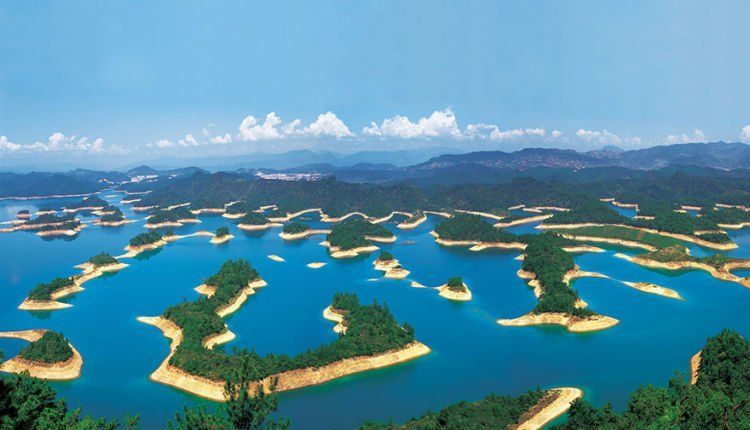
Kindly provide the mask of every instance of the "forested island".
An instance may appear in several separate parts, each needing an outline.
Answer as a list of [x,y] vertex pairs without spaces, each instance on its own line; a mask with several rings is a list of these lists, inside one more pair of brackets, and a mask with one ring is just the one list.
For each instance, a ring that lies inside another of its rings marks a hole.
[[73,213],[81,211],[92,211],[101,210],[110,205],[104,200],[97,196],[88,196],[77,202],[76,203],[68,204],[64,207],[63,211],[69,213]]
[[224,226],[217,228],[217,229],[210,241],[214,244],[218,244],[225,243],[235,237],[230,234],[229,227]]
[[96,225],[105,226],[117,227],[131,222],[131,221],[126,220],[120,208],[112,206],[110,211],[107,213],[102,215],[95,223]]
[[186,223],[196,223],[200,222],[190,210],[185,206],[180,206],[169,209],[154,209],[149,216],[147,224],[144,226],[147,228],[174,227],[179,227]]
[[326,238],[326,243],[329,248],[332,257],[337,258],[344,258],[353,257],[362,253],[368,253],[379,249],[371,242],[393,243],[396,238],[391,231],[381,225],[372,223],[359,217],[355,217],[346,220],[334,225]]
[[240,229],[248,231],[265,230],[269,228],[281,226],[281,224],[276,223],[269,220],[265,215],[258,213],[253,212],[249,212],[244,215],[237,221],[237,225]]
[[477,215],[465,213],[457,213],[450,218],[443,221],[435,227],[434,235],[438,244],[446,246],[472,246],[471,249],[477,251],[488,248],[522,249],[526,246],[519,241],[515,235],[500,228],[495,227]]
[[585,332],[605,329],[616,325],[619,321],[613,318],[597,314],[590,310],[580,298],[577,292],[569,287],[569,279],[577,269],[571,255],[564,248],[575,243],[554,233],[547,232],[537,235],[525,235],[520,239],[527,244],[521,270],[518,275],[530,280],[529,285],[533,287],[539,302],[530,313],[514,319],[501,319],[497,321],[500,325],[515,326],[550,324],[562,325],[572,332]]
[[456,276],[450,278],[443,286],[438,287],[440,296],[453,301],[469,301],[473,298],[471,292],[463,281],[462,277]]
[[329,229],[313,229],[306,223],[299,221],[292,221],[292,222],[285,224],[283,230],[279,235],[283,240],[295,240],[307,238],[314,235],[321,234],[328,234],[332,231]]
[[79,376],[83,361],[80,355],[65,337],[60,333],[47,330],[26,330],[11,332],[0,332],[0,337],[21,339],[31,342],[22,349],[16,357],[4,362],[0,366],[0,371],[19,374],[27,372],[30,376],[41,379],[60,380],[74,379]]
[[[210,293],[209,297],[173,306],[166,310],[160,321],[141,319],[175,334],[172,353],[164,365],[151,378],[215,400],[224,400],[223,381],[227,379],[232,368],[239,360],[252,362],[252,380],[259,383],[270,377],[277,378],[277,390],[288,390],[321,383],[351,373],[393,364],[420,356],[429,352],[428,348],[415,340],[413,329],[407,324],[399,325],[385,306],[377,304],[352,306],[355,300],[347,299],[344,305],[339,297],[336,306],[348,307],[342,321],[347,334],[334,342],[292,357],[284,355],[270,355],[262,357],[253,351],[243,350],[231,355],[205,347],[211,338],[222,337],[226,330],[222,317],[239,306],[235,303],[255,291],[253,286],[262,281],[257,272],[245,260],[227,261],[217,273],[206,280],[204,292]],[[176,383],[168,374],[175,372],[184,372],[198,378],[187,384]],[[364,364],[352,366],[358,360],[364,360]]]
[[141,233],[130,239],[129,243],[125,248],[130,257],[134,256],[142,252],[159,248],[167,244],[166,238],[174,234],[170,231],[169,231],[163,235],[154,230],[149,232]]

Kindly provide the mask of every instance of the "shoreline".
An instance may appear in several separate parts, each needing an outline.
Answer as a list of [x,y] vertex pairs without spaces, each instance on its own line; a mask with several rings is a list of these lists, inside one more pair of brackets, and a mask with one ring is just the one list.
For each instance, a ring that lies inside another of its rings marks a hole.
[[338,259],[352,258],[356,257],[362,254],[368,254],[376,251],[380,249],[378,246],[372,245],[343,250],[339,247],[333,246],[332,247],[328,241],[324,241],[319,244],[329,249],[329,253],[332,258],[340,258]]
[[311,269],[318,269],[323,267],[328,263],[320,262],[310,262],[312,263],[308,263],[306,266]]
[[[736,283],[750,289],[750,280],[735,275],[728,270],[722,271],[710,265],[693,261],[686,261],[662,262],[645,258],[641,256],[632,257],[621,253],[616,253],[614,256],[648,268],[672,270],[691,269],[698,269],[706,272],[715,278],[724,281]],[[724,266],[728,266],[732,267],[730,263]]]
[[133,246],[129,245],[124,248],[127,253],[121,256],[115,258],[131,258],[136,256],[144,252],[161,248],[167,244],[167,240],[163,238],[155,242],[143,245],[137,246]]
[[[526,413],[534,411],[540,404],[545,404],[529,417],[524,419],[522,414],[522,421],[512,428],[515,430],[535,430],[542,429],[552,421],[564,414],[569,410],[573,401],[583,398],[583,390],[573,387],[561,387],[547,390],[543,398]],[[551,401],[545,396],[555,396]]]
[[[27,371],[31,377],[48,380],[62,381],[75,379],[80,376],[83,363],[82,355],[68,342],[73,354],[67,361],[55,363],[46,363],[27,360],[19,356],[14,357],[0,364],[0,371],[8,373],[19,373]],[[42,329],[28,330],[4,332],[0,332],[0,338],[13,338],[25,340],[29,342],[34,342],[40,339],[48,330]]]
[[235,237],[231,234],[227,234],[219,237],[214,235],[209,241],[213,244],[220,244],[225,243],[229,241]]
[[268,220],[272,222],[286,222],[290,220],[305,214],[310,213],[317,212],[322,214],[322,209],[318,208],[310,208],[312,209],[307,209],[292,213],[287,212],[285,216],[281,217],[268,217]]
[[327,306],[323,311],[323,318],[337,324],[333,327],[333,331],[338,334],[346,334],[346,326],[343,325],[344,315],[340,310],[335,309],[331,306]]
[[496,322],[501,325],[511,327],[531,326],[542,325],[557,325],[565,327],[569,332],[576,333],[581,333],[599,331],[613,327],[620,323],[618,319],[599,314],[584,318],[577,317],[559,312],[548,312],[536,314],[530,312],[519,317],[511,319],[498,319]]
[[302,239],[307,238],[314,235],[321,234],[328,234],[332,231],[329,229],[309,229],[299,233],[286,233],[282,231],[279,235],[282,239],[290,241]]
[[604,243],[622,246],[624,247],[642,249],[651,252],[656,251],[658,248],[639,242],[620,239],[592,236],[583,236],[561,233],[562,236],[567,239],[585,242]]
[[437,288],[439,292],[439,296],[447,299],[453,301],[466,302],[472,300],[472,294],[467,285],[464,282],[463,284],[465,291],[458,292],[450,290],[450,289],[446,283],[438,287]]
[[690,384],[694,386],[697,382],[699,375],[700,366],[702,354],[702,349],[695,354],[691,357],[690,362]]
[[521,218],[508,222],[499,222],[493,225],[498,228],[506,228],[524,224],[531,223],[539,221],[543,221],[553,217],[553,214],[545,214],[541,215],[534,216]]
[[427,217],[424,213],[423,215],[412,221],[412,217],[407,221],[402,222],[396,225],[397,228],[404,230],[408,230],[413,229],[417,227],[423,223],[427,221]]
[[642,282],[632,282],[622,281],[623,284],[630,287],[642,292],[657,295],[664,297],[680,300],[685,300],[677,291],[664,287],[652,283]]
[[693,243],[706,248],[718,250],[732,250],[738,248],[737,244],[733,242],[725,243],[716,243],[707,241],[698,237],[681,234],[666,232],[643,227],[639,227],[621,224],[584,223],[578,223],[574,224],[540,224],[534,228],[542,230],[557,229],[573,229],[583,227],[620,227],[673,238],[685,242]]
[[434,231],[429,233],[435,238],[436,243],[442,246],[468,246],[470,251],[477,252],[493,248],[519,250],[525,250],[526,244],[518,242],[485,242],[469,240],[460,241],[452,240],[448,240],[440,238],[439,234]]
[[264,224],[237,224],[238,228],[244,231],[259,231],[266,230],[271,228],[284,226],[282,224],[274,222]]

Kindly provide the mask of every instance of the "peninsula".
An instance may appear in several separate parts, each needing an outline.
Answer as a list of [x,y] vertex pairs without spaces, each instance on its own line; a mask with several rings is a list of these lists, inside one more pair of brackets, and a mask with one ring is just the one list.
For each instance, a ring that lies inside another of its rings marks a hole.
[[83,363],[81,355],[62,334],[42,329],[7,332],[0,332],[0,338],[17,338],[31,342],[20,351],[19,355],[0,364],[0,371],[19,374],[25,372],[36,378],[51,380],[71,380],[79,377]]

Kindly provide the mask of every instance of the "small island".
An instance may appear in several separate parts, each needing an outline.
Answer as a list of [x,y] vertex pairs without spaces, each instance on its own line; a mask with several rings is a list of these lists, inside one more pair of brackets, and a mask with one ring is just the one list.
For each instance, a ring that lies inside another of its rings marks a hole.
[[249,360],[256,371],[251,392],[258,388],[268,389],[270,381],[276,381],[276,391],[285,391],[323,383],[343,376],[405,362],[429,353],[429,348],[415,340],[413,329],[408,324],[398,325],[386,306],[377,304],[352,306],[353,300],[341,296],[335,305],[346,308],[341,322],[347,333],[332,343],[294,356],[276,355],[261,356],[254,352],[242,350],[231,355],[209,348],[217,337],[226,338],[227,329],[222,318],[238,309],[249,295],[255,292],[256,284],[265,285],[257,272],[245,260],[227,261],[217,274],[206,280],[206,287],[200,286],[209,298],[172,306],[160,317],[140,317],[139,321],[159,327],[172,341],[170,354],[151,376],[152,380],[216,401],[225,401],[225,381],[235,365],[242,360]]
[[332,231],[328,229],[311,229],[308,224],[298,221],[294,221],[285,225],[282,232],[278,235],[285,240],[295,240],[307,238],[313,235],[322,234],[328,234]]
[[117,207],[112,207],[112,210],[107,213],[102,215],[99,219],[94,222],[94,224],[99,226],[114,227],[118,227],[134,221],[130,220],[127,220],[124,216],[121,210]]
[[22,209],[24,210],[19,210],[16,215],[17,220],[28,220],[31,218],[31,214],[29,210],[27,209]]
[[413,213],[409,214],[408,219],[398,224],[397,223],[397,228],[405,230],[413,229],[424,223],[427,219],[426,213],[420,211],[416,211]]
[[75,236],[86,226],[76,219],[71,219],[69,220],[57,225],[45,225],[37,230],[36,235],[43,237],[53,237],[66,236],[70,237]]
[[492,248],[525,250],[526,245],[518,240],[515,235],[499,228],[494,227],[480,216],[475,214],[461,212],[437,225],[432,235],[436,238],[436,243],[445,246],[471,246],[470,251],[479,251]]
[[410,273],[409,271],[403,268],[390,252],[385,251],[381,251],[379,256],[373,263],[375,269],[384,272],[384,277],[392,279],[405,279]]
[[51,380],[72,380],[80,376],[83,361],[80,354],[62,334],[46,330],[25,330],[12,332],[0,332],[0,337],[7,338],[15,338],[27,340],[30,344],[23,348],[17,356],[0,364],[0,371],[19,374],[25,372],[36,378]]
[[252,212],[248,213],[241,217],[237,223],[238,228],[242,230],[249,231],[259,231],[268,229],[274,227],[278,227],[283,225],[275,222],[271,222],[268,218],[261,214]]
[[152,211],[145,226],[147,228],[152,229],[166,227],[179,227],[186,223],[200,223],[200,222],[191,211],[184,206],[179,206],[169,209],[156,209]]
[[351,258],[361,254],[373,252],[380,249],[371,242],[392,243],[397,239],[388,229],[380,225],[372,223],[360,218],[352,218],[341,222],[335,225],[327,236],[326,241],[321,244],[329,248],[330,254],[333,258]]
[[85,197],[80,201],[76,203],[65,206],[63,210],[66,213],[75,213],[80,211],[89,212],[94,211],[101,210],[110,205],[107,202],[99,197],[95,196],[88,196],[90,197]]
[[237,202],[225,206],[225,210],[222,216],[229,219],[236,219],[240,218],[249,213],[254,212],[258,212],[257,208],[252,206],[247,202]]
[[18,308],[22,310],[40,311],[43,310],[56,310],[71,307],[72,305],[58,301],[59,299],[78,292],[83,291],[82,285],[86,282],[109,272],[115,272],[127,267],[127,264],[121,263],[117,259],[106,253],[101,253],[93,257],[86,262],[76,266],[83,273],[66,278],[57,278],[46,284],[38,284],[35,288],[31,290],[28,296]]
[[438,287],[439,295],[449,300],[456,301],[469,301],[473,298],[471,292],[463,281],[461,277],[451,277],[446,284]]
[[163,236],[155,230],[147,233],[141,233],[130,239],[129,243],[125,248],[128,257],[133,257],[143,252],[160,248],[167,244],[167,238],[173,236],[173,233],[169,232]]
[[539,302],[530,313],[514,319],[499,319],[497,323],[506,326],[520,326],[553,324],[563,326],[572,332],[585,332],[601,330],[615,326],[620,322],[616,319],[597,314],[590,310],[568,283],[576,274],[577,270],[571,255],[562,248],[571,245],[572,241],[553,233],[543,233],[539,235],[524,235],[524,241],[528,243],[519,276],[529,280],[529,285],[533,287]]
[[230,240],[235,237],[230,234],[228,227],[224,226],[217,228],[217,229],[214,235],[211,239],[210,242],[214,244],[221,244]]

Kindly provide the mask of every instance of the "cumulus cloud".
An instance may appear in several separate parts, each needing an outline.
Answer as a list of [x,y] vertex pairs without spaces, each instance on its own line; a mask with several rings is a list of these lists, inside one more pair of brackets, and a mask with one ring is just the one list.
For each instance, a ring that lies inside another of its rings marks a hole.
[[3,135],[4,136],[0,136],[0,153],[11,153],[21,149],[22,146],[10,141],[7,137]]
[[92,140],[88,137],[67,136],[60,132],[55,132],[48,138],[46,142],[39,141],[29,144],[18,144],[11,141],[5,136],[0,136],[0,153],[6,154],[13,153],[56,152],[74,152],[96,154],[105,153],[124,153],[124,149],[116,145],[105,146],[103,138],[96,138]]
[[670,134],[665,138],[664,143],[669,144],[689,143],[693,143],[706,142],[706,138],[704,132],[696,128],[691,135],[683,134]]
[[283,137],[277,128],[280,123],[281,125],[281,120],[274,112],[270,112],[266,117],[262,125],[254,116],[250,115],[243,119],[239,127],[239,139],[246,141],[273,140]]
[[745,125],[742,129],[740,137],[741,141],[745,143],[750,143],[750,125]]
[[232,142],[232,136],[229,134],[225,134],[222,136],[216,136],[209,139],[210,143],[221,144],[227,144]]
[[397,115],[386,119],[379,125],[375,122],[371,123],[370,127],[364,127],[362,133],[367,136],[371,136],[397,138],[407,139],[422,138],[462,138],[462,133],[458,126],[455,115],[451,109],[446,109],[439,111],[435,111],[428,117],[422,117],[417,122],[413,122],[406,116]]
[[339,138],[353,136],[348,127],[333,113],[329,111],[324,114],[319,115],[317,119],[307,127],[304,130],[304,134],[308,134],[314,136],[329,136]]

